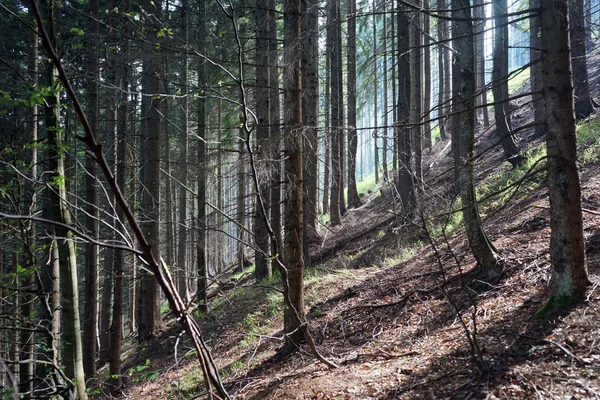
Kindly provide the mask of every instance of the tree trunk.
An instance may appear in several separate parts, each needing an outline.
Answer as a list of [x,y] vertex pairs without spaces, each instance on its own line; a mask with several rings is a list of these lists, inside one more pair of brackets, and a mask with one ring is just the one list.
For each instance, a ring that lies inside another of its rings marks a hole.
[[[180,137],[180,180],[181,184],[179,187],[179,220],[178,239],[177,262],[177,283],[179,294],[185,301],[189,301],[187,257],[188,234],[188,202],[187,197],[188,175],[188,161],[189,147],[188,143],[189,127],[189,60],[186,52],[183,52],[182,59],[182,112],[181,116],[183,125]],[[185,43],[189,43],[189,39],[190,9],[189,0],[183,0],[182,5],[182,20]]]
[[[447,98],[446,91],[450,89],[446,87],[446,74],[450,72],[446,70],[445,61],[447,57],[447,51],[446,49],[447,43],[443,42],[446,38],[447,22],[441,19],[438,19],[437,24],[438,54],[438,123],[441,140],[446,140],[448,137],[446,130],[445,116],[447,107],[446,100]],[[444,0],[437,0],[437,8],[441,11],[444,7]]]
[[[540,137],[545,134],[545,117],[544,100],[542,92],[543,88],[542,76],[541,49],[541,38],[540,19],[538,13],[532,13],[529,20],[530,26],[530,60],[533,64],[530,68],[530,76],[532,96],[533,116],[534,122],[539,124],[534,127],[534,137]],[[533,9],[539,7],[540,0],[529,0],[529,8]]]
[[[160,95],[161,60],[154,47],[154,43],[148,43],[146,47],[146,51],[144,55],[142,77],[142,90],[144,95],[142,99],[142,125],[140,154],[142,167],[141,175],[142,193],[141,199],[142,227],[148,241],[152,246],[154,256],[158,258],[160,235],[160,176],[161,142],[161,100]],[[141,274],[137,327],[139,339],[143,341],[152,338],[161,325],[159,289],[156,279],[143,268]],[[160,20],[162,3],[146,0],[145,7],[149,14],[148,18],[153,19],[146,21],[148,29],[156,33],[159,29],[156,23]]]
[[569,20],[571,56],[575,103],[575,114],[578,119],[583,119],[595,111],[595,105],[590,92],[589,80],[586,55],[586,41],[583,0],[573,0],[569,2]]
[[270,181],[268,161],[271,157],[269,149],[270,131],[270,96],[269,67],[268,36],[269,22],[267,13],[261,1],[257,0],[255,12],[256,33],[257,37],[256,42],[255,62],[256,68],[256,87],[255,94],[257,123],[255,128],[256,134],[257,160],[257,170],[260,189],[256,194],[265,203],[266,216],[259,212],[255,213],[254,224],[254,238],[256,247],[255,254],[255,270],[254,274],[258,282],[270,277],[272,273],[270,258],[270,246],[267,225],[267,221],[269,217]]
[[347,75],[348,129],[348,208],[355,208],[360,207],[362,203],[359,197],[356,182],[356,161],[358,141],[356,126],[356,30],[356,0],[348,0],[348,41],[347,46],[348,50],[347,57]]
[[475,62],[473,42],[473,28],[470,19],[470,0],[452,0],[453,13],[463,20],[457,21],[456,39],[456,48],[459,54],[459,62],[461,74],[460,132],[460,191],[463,208],[463,217],[470,247],[487,280],[494,279],[500,272],[500,267],[496,250],[484,231],[478,211],[474,180],[474,141],[475,133],[474,129],[475,103],[474,97],[475,93]]
[[[423,127],[421,123],[422,105],[422,82],[421,77],[422,73],[421,62],[421,52],[422,54],[421,41],[422,35],[421,30],[422,26],[420,12],[417,12],[412,15],[412,20],[410,26],[410,80],[411,84],[410,89],[410,121],[411,127],[412,143],[415,156],[414,161],[414,172],[417,188],[422,188],[422,167]],[[414,0],[415,6],[420,7],[423,0]]]
[[[206,173],[206,139],[207,135],[206,128],[206,104],[204,96],[198,96],[197,103],[198,129],[197,158],[198,167],[197,186],[197,221],[196,225],[198,238],[197,239],[197,292],[198,308],[200,312],[206,313],[208,309],[206,288],[207,284],[206,231]],[[203,0],[198,3],[199,10],[198,21],[198,50],[201,54],[205,54],[206,48],[206,2]],[[199,57],[198,62],[198,81],[200,88],[207,88],[207,80],[206,61]]]
[[380,166],[379,157],[379,137],[378,126],[379,122],[378,111],[378,100],[379,96],[378,89],[378,75],[377,32],[377,23],[376,0],[373,0],[372,8],[373,6],[373,125],[373,144],[375,183],[378,184],[380,180],[379,175]]
[[[84,368],[87,378],[96,376],[96,358],[98,354],[97,342],[98,322],[98,278],[99,250],[97,244],[87,243],[85,255],[84,325],[83,355],[84,359]],[[99,106],[98,95],[99,73],[99,4],[97,0],[91,0],[88,5],[90,13],[92,17],[89,41],[87,51],[87,73],[88,77],[87,84],[87,113],[92,129],[97,136],[99,132]],[[92,237],[97,239],[99,235],[99,208],[97,182],[98,169],[95,160],[88,156],[86,160],[86,227]]]
[[333,226],[341,224],[341,208],[340,199],[344,188],[340,186],[340,179],[343,169],[343,163],[340,157],[341,152],[340,139],[342,123],[340,119],[341,111],[341,107],[340,88],[341,84],[339,71],[342,60],[340,59],[338,49],[337,26],[340,22],[339,4],[339,0],[328,0],[327,27],[327,51],[330,56],[331,98],[331,161],[332,167],[330,209],[330,221]]
[[581,189],[577,164],[576,131],[573,106],[574,102],[569,53],[567,5],[567,0],[541,0],[541,43],[544,56],[542,63],[547,129],[546,139],[548,156],[547,160],[551,223],[550,253],[552,268],[552,276],[550,282],[550,299],[545,308],[564,308],[576,303],[585,298],[586,287],[589,283],[586,270],[581,201]]
[[524,159],[520,154],[512,133],[510,117],[510,109],[508,83],[508,7],[507,0],[493,0],[492,3],[495,27],[493,64],[492,75],[493,86],[492,91],[494,99],[494,111],[497,137],[501,141],[505,158],[514,168],[521,164]]
[[432,136],[430,120],[431,116],[431,56],[430,33],[429,0],[423,0],[423,7],[425,11],[423,15],[423,59],[423,112],[423,148],[427,149],[432,147]]
[[331,167],[331,139],[332,135],[331,130],[331,114],[330,110],[331,98],[331,55],[328,47],[325,56],[325,66],[326,70],[325,85],[324,113],[325,117],[323,140],[324,166],[323,171],[323,195],[322,214],[329,214],[330,210],[330,205],[329,201],[330,197]]
[[282,241],[281,210],[281,171],[282,167],[281,158],[281,126],[280,97],[278,61],[277,13],[274,0],[267,0],[266,5],[268,16],[269,28],[268,33],[269,45],[269,80],[270,110],[271,142],[271,149],[274,161],[270,196],[271,208],[271,223],[275,238],[279,248],[281,248]]
[[399,0],[397,21],[398,33],[398,112],[396,132],[395,134],[398,139],[398,180],[396,184],[396,189],[400,195],[401,205],[404,212],[409,215],[414,211],[416,200],[411,162],[412,154],[412,143],[409,125],[410,109],[411,82],[409,52],[410,51],[409,40],[409,32],[410,20],[407,7]]
[[303,290],[303,260],[302,251],[303,209],[302,204],[303,188],[302,123],[302,98],[301,67],[300,63],[301,13],[300,0],[294,0],[285,3],[284,54],[285,60],[284,93],[285,108],[290,111],[287,115],[285,123],[286,137],[284,144],[284,149],[286,157],[285,166],[286,175],[289,180],[288,185],[285,216],[285,233],[283,255],[285,266],[282,270],[284,296],[288,297],[289,301],[284,310],[284,326],[285,338],[284,351],[289,351],[295,349],[303,339],[303,332],[301,326],[305,316]]
[[319,95],[318,72],[318,58],[319,54],[318,45],[319,38],[318,25],[318,2],[314,0],[302,0],[301,5],[303,38],[302,43],[302,59],[301,63],[303,87],[302,98],[302,123],[304,128],[303,141],[303,174],[304,180],[303,215],[304,249],[305,267],[310,267],[308,263],[310,259],[308,251],[310,243],[320,243],[322,239],[317,230],[317,197],[318,175],[318,107]]
[[[79,306],[77,267],[73,233],[64,226],[55,226],[55,233],[58,240],[57,246],[59,259],[60,283],[61,326],[62,362],[65,367],[65,374],[74,382],[77,400],[87,399],[83,362],[81,328]],[[45,102],[45,121],[49,163],[48,167],[52,174],[50,183],[53,187],[50,193],[53,219],[65,225],[71,225],[71,217],[67,200],[67,193],[65,184],[64,159],[62,131],[60,127],[60,96],[57,89],[56,94],[47,96]],[[46,69],[46,84],[56,90],[58,82],[58,73],[53,63],[48,63]],[[55,15],[52,11],[47,15]]]

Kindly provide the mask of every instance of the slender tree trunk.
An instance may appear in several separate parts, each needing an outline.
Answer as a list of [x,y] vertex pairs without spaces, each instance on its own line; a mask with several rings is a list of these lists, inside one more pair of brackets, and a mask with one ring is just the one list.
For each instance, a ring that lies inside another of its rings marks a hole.
[[[155,49],[153,44],[147,44],[143,62],[142,81],[142,128],[140,145],[142,165],[141,177],[142,191],[141,202],[143,223],[142,227],[148,241],[153,248],[153,254],[158,260],[160,233],[160,185],[161,129],[162,110],[160,94],[161,90],[161,60]],[[156,279],[142,268],[141,275],[138,316],[137,321],[138,336],[141,341],[152,338],[161,325],[159,289]],[[147,24],[148,29],[152,31],[158,31],[156,24],[160,19],[162,3],[146,0],[145,7],[149,14]]]
[[494,279],[501,271],[496,250],[484,230],[481,221],[478,210],[474,181],[474,142],[475,132],[474,128],[475,112],[475,62],[473,42],[473,28],[470,19],[470,0],[452,0],[453,13],[462,19],[457,22],[456,38],[456,48],[459,54],[459,60],[461,75],[460,132],[460,191],[463,208],[463,217],[470,247],[478,263],[482,269],[487,279]]
[[[391,117],[393,126],[396,126],[397,114],[397,56],[395,39],[396,37],[396,17],[394,4],[392,1],[392,11],[390,15],[391,34],[390,35],[391,61],[392,59],[391,66],[392,74],[391,78],[392,94],[392,113]],[[398,143],[397,136],[392,127],[392,177],[395,177],[398,170]]]
[[423,88],[424,92],[423,97],[423,148],[427,149],[432,147],[432,136],[430,120],[431,104],[431,56],[430,35],[429,0],[423,0],[423,7],[425,11],[422,17],[423,19],[423,71]]
[[552,268],[552,274],[550,282],[550,299],[545,308],[565,308],[584,299],[586,287],[589,283],[586,266],[581,203],[581,191],[577,161],[576,136],[573,91],[569,54],[567,4],[567,0],[539,0],[542,11],[540,18],[542,31],[541,40],[543,55],[542,63],[547,129],[546,139],[548,155],[547,161],[551,224],[550,252]]
[[[187,197],[188,175],[188,161],[189,147],[188,142],[189,128],[189,62],[187,54],[184,52],[182,56],[182,112],[181,116],[183,124],[180,139],[180,180],[181,184],[179,187],[179,217],[177,263],[178,270],[177,274],[179,295],[186,301],[189,300],[187,258],[188,254],[187,250],[188,244],[188,201]],[[182,5],[182,18],[184,37],[185,43],[189,43],[189,37],[190,9],[189,0],[183,0]]]
[[348,203],[348,207],[353,208],[361,207],[362,203],[359,197],[356,182],[356,158],[358,141],[356,127],[356,0],[348,0],[348,31],[347,78],[348,114]]
[[[36,300],[33,295],[36,284],[36,274],[32,273],[37,270],[37,259],[35,250],[37,239],[35,222],[28,226],[26,247],[24,254],[23,266],[27,271],[31,271],[23,281],[22,286],[25,291],[21,304],[20,315],[27,321],[31,321],[34,315],[34,307]],[[38,140],[38,105],[32,104],[27,117],[27,129],[28,135],[27,139],[31,146],[27,155],[31,168],[31,178],[38,179],[38,148],[35,144]],[[28,362],[19,365],[19,391],[21,395],[27,398],[34,388],[34,363]],[[29,38],[28,55],[28,70],[33,79],[33,84],[37,86],[38,82],[38,36],[35,30]],[[21,331],[21,339],[20,360],[27,360],[34,359],[34,353],[36,341],[34,332]],[[36,213],[38,208],[37,196],[34,184],[27,184],[26,189],[26,195],[30,202],[29,209]]]
[[[197,244],[197,298],[199,311],[206,313],[208,310],[208,302],[206,290],[207,284],[207,278],[206,235],[206,175],[206,139],[207,135],[206,128],[206,104],[204,96],[199,96],[197,102],[198,130],[197,157],[198,168],[197,219],[197,232],[198,237]],[[205,54],[206,48],[206,4],[204,0],[201,0],[198,5],[199,9],[198,22],[198,50],[201,54]],[[198,58],[198,81],[201,88],[207,87],[207,80],[206,63],[204,59]]]
[[286,156],[285,167],[286,175],[289,180],[288,197],[286,201],[285,230],[283,257],[285,264],[285,269],[282,273],[284,290],[284,296],[288,297],[289,301],[284,310],[284,330],[286,334],[285,338],[284,351],[294,350],[303,339],[303,332],[300,325],[305,317],[303,289],[303,258],[302,254],[303,206],[303,166],[302,143],[302,97],[300,41],[301,35],[301,13],[300,0],[293,0],[285,3],[284,53],[285,61],[284,95],[285,109],[290,110],[285,121],[286,137],[284,144],[284,149]]
[[[84,324],[84,336],[83,345],[84,369],[87,377],[92,377],[96,375],[96,358],[98,354],[97,340],[98,324],[98,278],[99,250],[97,245],[92,243],[86,243],[85,261]],[[87,82],[87,112],[91,127],[95,134],[99,135],[99,106],[98,95],[99,73],[99,4],[97,0],[91,0],[88,5],[92,18],[90,39],[88,43],[87,54],[87,74],[89,78]],[[98,169],[95,160],[91,157],[86,157],[86,214],[86,226],[92,237],[97,239],[99,235],[99,208],[97,182]]]
[[[545,126],[544,122],[545,118],[544,98],[542,92],[543,88],[541,54],[541,36],[540,19],[538,13],[532,13],[529,20],[530,26],[530,59],[533,64],[530,68],[530,75],[534,121],[539,124],[534,127],[534,137],[540,137],[545,134]],[[529,8],[539,8],[540,0],[529,0]]]
[[379,134],[378,125],[379,121],[378,112],[378,100],[379,96],[378,89],[378,75],[377,32],[377,23],[376,0],[373,0],[373,74],[373,112],[373,143],[374,147],[373,151],[374,157],[375,183],[378,184],[380,180],[379,175],[380,166],[379,157]]
[[594,112],[596,106],[591,96],[589,82],[586,54],[586,39],[583,0],[573,0],[569,2],[569,22],[572,71],[575,101],[575,114],[578,120],[584,118]]
[[325,122],[323,138],[324,166],[323,201],[322,210],[323,214],[328,214],[330,211],[329,201],[330,197],[330,185],[331,179],[330,175],[331,167],[331,139],[332,135],[331,130],[331,114],[330,110],[331,98],[331,57],[329,47],[325,55],[326,72],[325,85],[324,113],[325,117]]
[[338,72],[341,67],[341,60],[338,53],[337,26],[339,23],[339,0],[328,0],[327,27],[327,51],[330,56],[331,78],[331,116],[330,120],[331,126],[331,157],[332,171],[331,188],[330,211],[330,221],[333,226],[341,224],[341,208],[340,199],[344,188],[340,186],[340,178],[343,168],[343,163],[340,157],[341,152],[340,139],[342,122],[340,118],[341,99],[339,86],[341,85],[340,76]]
[[[447,108],[446,99],[447,98],[446,91],[450,89],[446,87],[446,75],[447,73],[445,61],[447,57],[447,53],[446,46],[449,45],[445,42],[447,25],[446,21],[438,18],[437,25],[438,53],[438,121],[440,136],[440,140],[446,140],[448,137],[446,130],[445,116]],[[444,7],[444,0],[437,0],[437,8],[441,11]]]
[[271,214],[271,223],[275,238],[280,249],[282,242],[281,185],[282,178],[281,171],[282,167],[281,158],[281,126],[280,97],[278,61],[277,13],[274,0],[267,0],[266,5],[268,16],[269,27],[268,31],[269,47],[269,83],[270,107],[271,149],[274,161],[271,188],[271,206],[270,210]]
[[[55,235],[60,239],[57,246],[59,259],[60,283],[61,326],[62,362],[65,367],[65,374],[75,383],[76,395],[77,399],[87,399],[83,361],[81,326],[79,312],[77,265],[73,233],[65,227],[71,224],[71,217],[67,203],[67,193],[64,181],[65,177],[64,165],[63,140],[60,125],[60,97],[58,91],[54,95],[47,96],[45,102],[45,121],[49,159],[49,170],[52,171],[51,183],[53,187],[50,193],[53,219],[66,226],[55,226]],[[51,87],[57,90],[58,74],[54,64],[48,63],[46,70],[46,82]],[[54,15],[54,11],[47,14]]]
[[399,0],[398,5],[398,15],[397,19],[398,35],[398,79],[399,83],[398,98],[398,114],[396,131],[396,135],[398,142],[398,161],[399,165],[398,180],[396,184],[396,188],[399,193],[403,210],[409,216],[414,210],[416,199],[411,162],[412,156],[412,143],[409,125],[411,92],[410,57],[409,32],[410,20],[407,7]]
[[508,15],[508,5],[507,0],[493,0],[492,3],[495,26],[493,67],[492,72],[492,78],[493,84],[492,91],[494,99],[494,111],[496,127],[496,133],[502,144],[505,158],[514,168],[522,163],[524,159],[519,153],[512,131],[510,117],[510,109],[508,85]]
[[[422,28],[420,12],[415,12],[412,17],[412,21],[410,27],[410,45],[411,49],[410,56],[410,72],[411,76],[410,97],[410,117],[412,141],[415,157],[414,161],[415,165],[414,170],[417,188],[423,188],[421,183],[423,178],[422,169],[423,128],[421,123],[422,105],[422,83],[421,52],[422,54],[421,42],[422,34],[420,30]],[[420,8],[423,0],[414,0],[414,5]]]
[[302,39],[302,59],[301,63],[303,87],[302,98],[302,120],[304,128],[303,141],[303,175],[304,179],[303,216],[304,247],[305,267],[310,267],[309,263],[310,257],[308,250],[311,243],[320,243],[322,239],[317,230],[317,199],[318,177],[318,109],[319,92],[318,75],[318,58],[319,54],[318,47],[319,36],[318,27],[318,0],[301,0],[303,41]]
[[268,44],[269,16],[261,1],[257,0],[255,12],[256,34],[257,34],[255,58],[256,72],[256,86],[255,95],[257,124],[255,129],[256,133],[256,145],[258,149],[257,160],[257,169],[260,190],[256,194],[264,202],[267,215],[263,215],[259,212],[255,212],[254,227],[254,238],[256,246],[255,255],[255,270],[254,274],[258,282],[270,277],[272,273],[270,258],[270,247],[267,224],[269,217],[270,181],[268,160],[272,157],[269,150],[270,130],[270,104],[269,59]]

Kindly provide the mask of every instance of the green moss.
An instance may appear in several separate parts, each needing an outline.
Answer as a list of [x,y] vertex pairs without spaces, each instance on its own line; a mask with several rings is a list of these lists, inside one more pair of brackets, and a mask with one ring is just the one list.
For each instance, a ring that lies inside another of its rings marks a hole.
[[557,297],[552,295],[545,304],[533,315],[532,320],[543,320],[559,311],[567,310],[578,304],[580,302],[581,296],[577,294],[570,296],[563,296]]

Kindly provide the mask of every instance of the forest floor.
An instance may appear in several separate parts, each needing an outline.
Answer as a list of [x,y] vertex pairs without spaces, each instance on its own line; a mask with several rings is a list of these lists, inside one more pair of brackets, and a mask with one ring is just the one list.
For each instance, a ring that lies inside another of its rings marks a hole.
[[[483,201],[480,205],[484,226],[501,255],[504,269],[500,279],[492,284],[481,283],[475,261],[469,252],[460,214],[448,210],[461,208],[447,191],[451,177],[448,143],[439,142],[425,155],[425,195],[421,195],[421,215],[409,221],[399,215],[390,196],[373,193],[365,197],[366,204],[345,214],[342,227],[322,227],[324,242],[311,249],[312,267],[306,270],[306,302],[310,326],[322,354],[340,366],[333,370],[318,362],[305,347],[285,358],[276,352],[282,343],[282,302],[276,279],[260,285],[237,275],[230,282],[245,282],[213,299],[210,313],[199,318],[229,393],[237,399],[600,399],[600,162],[600,122],[593,115],[581,132],[582,171],[581,175],[587,259],[591,284],[585,302],[566,313],[538,321],[532,318],[547,299],[545,292],[550,277],[548,196],[543,173],[527,174],[540,166],[542,142],[527,131],[519,133],[519,145],[529,159],[521,169],[511,171],[491,130],[480,129],[477,141],[477,154],[484,154],[476,162],[480,200],[527,177],[519,186]],[[121,398],[188,399],[205,397],[200,368],[177,328],[172,326],[153,342],[132,351],[127,360],[129,381]],[[521,126],[531,118],[527,106],[515,110],[514,125]],[[598,65],[597,56],[590,63]]]

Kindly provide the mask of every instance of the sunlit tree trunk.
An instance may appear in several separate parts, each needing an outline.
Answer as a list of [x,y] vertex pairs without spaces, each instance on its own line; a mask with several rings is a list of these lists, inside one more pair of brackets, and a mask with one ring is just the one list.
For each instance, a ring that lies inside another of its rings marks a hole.
[[380,180],[379,175],[380,168],[379,155],[379,131],[378,127],[379,121],[378,108],[378,100],[379,96],[378,89],[378,83],[379,75],[378,71],[377,34],[377,23],[376,0],[373,0],[372,8],[373,6],[373,125],[373,147],[374,161],[375,183],[378,184]]

